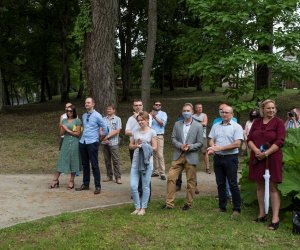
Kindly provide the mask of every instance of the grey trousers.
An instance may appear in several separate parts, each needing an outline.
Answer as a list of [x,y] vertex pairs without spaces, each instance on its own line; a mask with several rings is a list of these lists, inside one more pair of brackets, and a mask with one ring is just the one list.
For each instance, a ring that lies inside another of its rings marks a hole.
[[[117,180],[118,177],[119,178],[121,178],[120,168],[119,151],[119,147],[118,145],[114,146],[108,145],[102,145],[103,154],[106,168],[107,172],[107,177],[112,178],[113,178],[113,174]],[[113,169],[112,167],[113,164]]]

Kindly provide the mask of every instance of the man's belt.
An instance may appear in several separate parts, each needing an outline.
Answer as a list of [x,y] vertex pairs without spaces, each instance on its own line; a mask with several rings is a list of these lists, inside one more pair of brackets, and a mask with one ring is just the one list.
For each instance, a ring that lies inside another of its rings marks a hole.
[[219,154],[215,154],[216,157],[225,158],[227,157],[238,156],[238,154],[229,154],[225,155]]

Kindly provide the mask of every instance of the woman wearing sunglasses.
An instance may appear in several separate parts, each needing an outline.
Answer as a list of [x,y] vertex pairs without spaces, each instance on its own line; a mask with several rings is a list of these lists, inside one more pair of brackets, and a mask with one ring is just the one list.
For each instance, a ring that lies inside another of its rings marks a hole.
[[68,186],[68,189],[74,189],[74,180],[76,172],[79,172],[80,161],[79,158],[79,138],[81,131],[81,120],[77,118],[77,113],[74,105],[66,109],[67,117],[66,119],[63,119],[60,125],[60,136],[64,135],[64,139],[62,145],[59,157],[55,174],[54,174],[52,182],[49,188],[51,189],[59,187],[59,177],[61,173],[70,173],[70,178]]

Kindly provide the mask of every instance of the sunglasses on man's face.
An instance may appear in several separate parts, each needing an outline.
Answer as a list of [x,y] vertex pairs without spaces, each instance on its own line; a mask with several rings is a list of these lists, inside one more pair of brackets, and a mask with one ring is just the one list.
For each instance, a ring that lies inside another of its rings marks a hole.
[[73,111],[71,110],[67,110],[67,113],[73,113]]

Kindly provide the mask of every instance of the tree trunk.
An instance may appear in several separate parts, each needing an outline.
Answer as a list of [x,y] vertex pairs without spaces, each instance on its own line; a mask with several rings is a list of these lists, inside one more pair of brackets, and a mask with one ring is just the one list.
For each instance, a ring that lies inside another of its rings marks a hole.
[[[269,88],[271,84],[271,69],[268,64],[264,63],[260,63],[256,65],[255,76],[255,90],[261,90],[259,89]],[[263,22],[262,26],[263,32],[269,33],[271,36],[273,33],[273,18],[267,18],[265,17],[261,18],[257,17],[258,21],[256,22]],[[273,45],[271,40],[268,44],[258,44],[258,53],[262,53],[271,54],[273,53]]]
[[[2,76],[2,80],[4,87],[4,105],[11,105],[9,92],[8,83],[6,80],[5,76],[3,74]],[[2,72],[1,73],[2,75]]]
[[79,75],[80,85],[77,96],[77,97],[75,98],[80,99],[83,97],[84,84],[83,77],[83,72],[82,61],[80,57],[80,73]]
[[67,40],[68,32],[69,14],[68,6],[67,1],[65,1],[63,15],[61,19],[62,19],[62,27],[61,25],[62,31],[62,72],[61,91],[61,103],[65,103],[69,101],[69,93],[68,89],[69,81],[69,64],[68,55]]
[[42,67],[41,72],[41,91],[40,102],[46,102],[46,98],[45,94],[46,88],[49,89],[49,93],[50,91],[50,86],[47,86],[48,78],[48,66],[47,57],[47,53],[45,53],[43,59]]
[[203,80],[203,76],[197,76],[195,77],[196,89],[198,91],[203,91],[202,84]]
[[92,32],[87,34],[85,46],[85,61],[88,89],[89,93],[94,99],[96,103],[96,109],[102,113],[104,113],[107,105],[111,104],[115,105],[117,104],[116,97],[114,73],[114,42],[118,11],[118,0],[91,0],[92,18]]
[[154,57],[156,41],[157,21],[157,1],[155,0],[149,0],[148,21],[148,34],[147,49],[145,58],[143,63],[142,78],[142,92],[141,90],[142,99],[144,106],[144,110],[148,110],[150,107],[150,79],[152,66]]
[[2,111],[4,104],[4,85],[2,80],[2,76],[1,69],[0,67],[0,112]]

